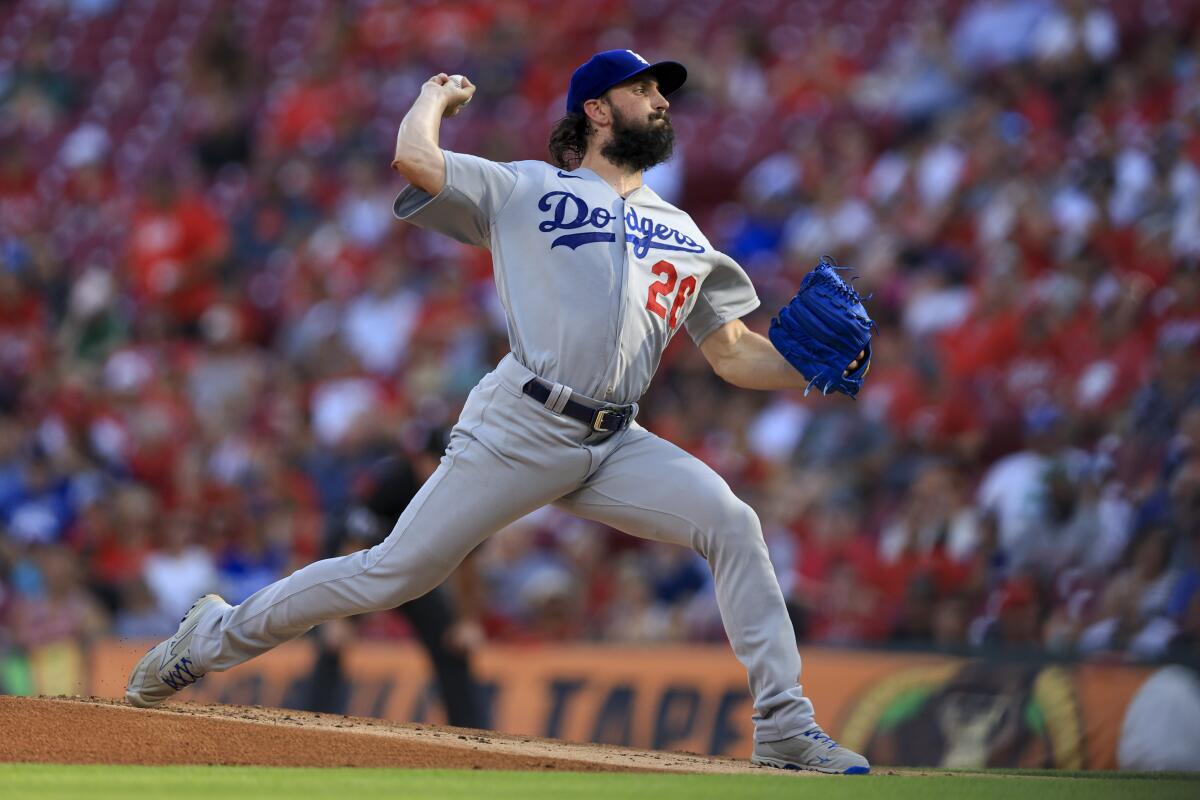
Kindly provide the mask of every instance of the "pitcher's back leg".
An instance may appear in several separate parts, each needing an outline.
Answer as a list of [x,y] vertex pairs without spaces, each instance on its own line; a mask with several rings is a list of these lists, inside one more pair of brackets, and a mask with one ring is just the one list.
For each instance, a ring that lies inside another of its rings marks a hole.
[[555,505],[585,518],[596,520],[638,537],[690,547],[706,558],[712,570],[721,617],[735,653],[747,670],[755,707],[756,739],[772,741],[801,733],[814,725],[812,707],[799,686],[800,660],[792,627],[755,511],[735,496],[725,481],[705,464],[678,447],[635,425],[582,487],[558,501]]

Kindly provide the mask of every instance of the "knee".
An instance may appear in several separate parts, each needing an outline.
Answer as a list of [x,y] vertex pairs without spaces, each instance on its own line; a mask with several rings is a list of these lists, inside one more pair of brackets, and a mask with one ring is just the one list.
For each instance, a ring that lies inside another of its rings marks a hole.
[[763,538],[761,524],[755,511],[746,503],[733,496],[729,501],[724,504],[722,515],[722,527],[727,531],[747,534],[747,538],[760,540]]
[[710,556],[718,549],[727,554],[765,552],[765,544],[761,524],[755,511],[747,504],[730,493],[718,507],[711,522],[710,529],[706,532],[707,546],[701,553]]
[[407,558],[393,550],[385,554],[376,553],[374,547],[368,554],[368,564],[362,576],[375,588],[370,594],[373,610],[385,610],[394,608],[424,595],[442,583],[453,568],[433,563],[432,559]]
[[393,580],[384,584],[381,591],[376,596],[375,611],[393,609],[417,599],[427,594],[439,586],[444,580],[446,576],[425,574],[417,576],[397,578],[401,576],[391,576]]

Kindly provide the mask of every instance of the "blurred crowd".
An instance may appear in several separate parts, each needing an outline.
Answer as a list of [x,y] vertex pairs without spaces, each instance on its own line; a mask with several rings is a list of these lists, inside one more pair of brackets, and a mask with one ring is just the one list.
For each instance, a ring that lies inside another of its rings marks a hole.
[[[82,637],[166,635],[198,594],[215,589],[233,603],[317,557],[352,505],[364,471],[382,456],[418,451],[433,429],[452,424],[468,390],[508,349],[488,255],[393,221],[390,202],[403,183],[389,168],[397,123],[431,73],[465,73],[481,87],[468,111],[443,125],[443,145],[500,160],[541,158],[573,68],[595,50],[619,46],[688,64],[689,84],[671,101],[678,156],[646,177],[751,273],[764,304],[747,322],[761,331],[822,253],[854,267],[880,329],[871,374],[858,400],[743,392],[720,382],[685,336],[671,343],[639,419],[709,463],[759,512],[801,642],[974,651],[1004,649],[1096,658],[1200,660],[1200,6],[1190,0],[914,0],[495,2],[287,1],[20,0],[0,6],[0,666]],[[547,508],[496,534],[476,556],[491,640],[701,641],[723,638],[707,566],[692,552],[637,540]],[[372,635],[406,635],[391,616]]]

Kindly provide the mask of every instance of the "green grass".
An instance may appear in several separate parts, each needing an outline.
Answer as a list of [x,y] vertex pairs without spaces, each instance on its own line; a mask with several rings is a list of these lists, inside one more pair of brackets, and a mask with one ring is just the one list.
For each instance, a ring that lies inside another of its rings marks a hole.
[[1075,773],[1069,778],[1050,773],[948,773],[876,775],[865,777],[764,775],[714,775],[539,773],[439,770],[419,770],[223,767],[145,767],[0,764],[0,798],[123,798],[170,798],[174,800],[201,798],[268,800],[314,798],[390,797],[477,800],[538,800],[542,798],[688,800],[734,800],[738,798],[789,798],[911,800],[938,800],[942,798],[990,798],[1045,797],[1091,800],[1146,798],[1161,800],[1200,797],[1200,781],[1183,776],[1116,776],[1099,773]]

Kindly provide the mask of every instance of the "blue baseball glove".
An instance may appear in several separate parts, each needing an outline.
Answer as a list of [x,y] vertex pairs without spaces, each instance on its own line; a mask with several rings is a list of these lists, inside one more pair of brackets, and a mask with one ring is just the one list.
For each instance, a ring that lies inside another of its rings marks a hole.
[[838,267],[827,255],[804,279],[798,293],[770,324],[769,339],[782,356],[809,381],[805,396],[814,385],[825,394],[838,390],[853,399],[861,388],[871,361],[871,331],[878,328],[867,314],[862,298],[837,272],[848,268]]

